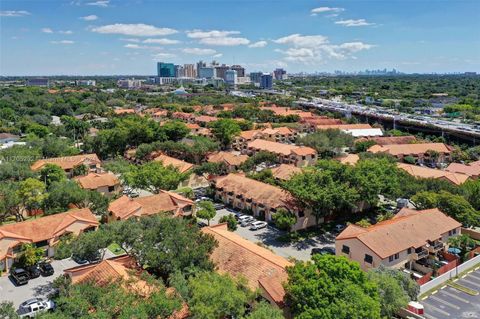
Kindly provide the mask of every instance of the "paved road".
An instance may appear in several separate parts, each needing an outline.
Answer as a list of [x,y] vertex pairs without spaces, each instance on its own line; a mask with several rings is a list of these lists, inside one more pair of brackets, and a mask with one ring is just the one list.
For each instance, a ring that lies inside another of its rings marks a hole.
[[[429,296],[427,299],[421,301],[425,308],[425,317],[428,319],[453,319],[476,318],[480,318],[480,294],[476,296],[471,295],[451,287],[446,286]],[[456,280],[456,283],[474,290],[480,292],[480,268]]]
[[[277,240],[277,237],[285,233],[271,226],[255,231],[251,231],[248,227],[241,227],[240,224],[235,232],[246,239],[256,243],[260,242],[272,249],[277,254],[286,258],[291,257],[300,260],[310,260],[311,248],[330,247],[334,247],[334,241],[328,240],[320,236],[319,236],[294,243],[287,243]],[[220,218],[231,213],[224,209],[222,209],[217,211],[216,217],[211,221],[211,225],[217,224]]]
[[[0,301],[11,301],[14,303],[14,307],[17,308],[19,304],[28,299],[35,297],[47,297],[52,291],[52,281],[63,274],[63,270],[66,269],[78,266],[78,264],[70,258],[62,260],[55,260],[51,263],[55,271],[54,275],[47,277],[40,277],[30,280],[28,284],[20,286],[15,286],[8,276],[4,276],[0,277]],[[108,249],[104,258],[109,258],[115,256]]]

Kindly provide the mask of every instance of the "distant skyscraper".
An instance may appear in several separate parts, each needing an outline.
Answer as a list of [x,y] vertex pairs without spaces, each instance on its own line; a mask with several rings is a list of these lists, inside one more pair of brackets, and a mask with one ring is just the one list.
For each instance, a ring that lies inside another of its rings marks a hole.
[[231,69],[237,71],[237,76],[240,77],[245,77],[245,68],[241,67],[243,66],[237,65],[233,65],[232,64]]
[[202,61],[198,61],[196,65],[197,77],[200,77],[201,79],[200,73],[200,69],[204,67],[206,67],[206,63]]
[[184,76],[186,77],[193,78],[197,77],[197,75],[196,68],[194,64],[184,64]]
[[221,78],[225,80],[226,80],[226,71],[229,70],[230,70],[230,66],[223,64],[221,65],[219,65],[215,66],[216,76],[216,77]]
[[287,72],[282,68],[278,68],[274,70],[274,78],[277,80],[283,80],[287,78]]
[[199,67],[198,77],[201,78],[211,79],[217,77],[216,74],[216,69],[213,67],[201,67],[200,69]]
[[261,76],[264,74],[261,72],[251,72],[250,75],[250,79],[252,83],[254,83],[259,84],[261,81]]
[[160,77],[175,77],[175,67],[173,63],[169,63],[159,62],[157,64],[157,75]]
[[272,89],[273,85],[273,77],[272,75],[268,73],[265,73],[261,75],[260,88],[263,89]]
[[230,85],[236,85],[238,81],[237,80],[237,71],[235,70],[226,70],[225,75],[225,82]]
[[175,77],[180,78],[180,77],[184,77],[185,76],[184,73],[184,67],[180,65],[175,65]]

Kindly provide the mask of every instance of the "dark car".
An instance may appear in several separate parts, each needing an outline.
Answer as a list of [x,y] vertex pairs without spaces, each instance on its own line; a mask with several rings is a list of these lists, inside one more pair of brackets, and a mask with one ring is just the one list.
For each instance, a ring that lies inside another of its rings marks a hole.
[[94,255],[85,257],[82,257],[75,254],[72,255],[72,259],[77,263],[80,264],[93,263],[97,263],[101,260],[101,256],[100,252],[96,252]]
[[42,276],[50,276],[54,274],[54,270],[53,266],[49,263],[45,262],[43,262],[39,264],[39,268]]
[[25,268],[25,269],[28,274],[30,279],[38,278],[41,274],[41,272],[38,266],[39,265],[34,265],[30,266]]
[[22,268],[16,268],[11,271],[11,277],[17,286],[18,285],[23,285],[27,284],[29,280],[29,276],[26,270]]
[[324,247],[322,248],[313,248],[311,251],[311,255],[319,254],[322,255],[335,255],[335,248],[331,247]]
[[203,228],[207,226],[208,225],[204,222],[201,221],[197,222],[197,226],[200,228]]
[[79,256],[75,254],[74,255],[73,253],[72,258],[76,263],[80,264],[84,264],[88,263],[88,260]]

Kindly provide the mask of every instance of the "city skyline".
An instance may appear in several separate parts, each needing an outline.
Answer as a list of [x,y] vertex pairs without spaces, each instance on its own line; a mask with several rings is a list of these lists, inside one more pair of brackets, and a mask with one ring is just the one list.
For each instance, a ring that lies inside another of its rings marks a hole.
[[238,64],[244,66],[248,72],[261,71],[271,72],[276,68],[285,68],[290,73],[304,72],[309,73],[343,70],[349,72],[367,69],[397,69],[407,73],[432,73],[480,71],[479,3],[475,1],[430,1],[412,2],[390,1],[386,3],[375,1],[201,1],[163,1],[74,0],[40,3],[33,1],[2,1],[0,21],[0,75],[85,75],[156,74],[156,62],[170,62],[176,64],[193,64],[200,60],[208,62],[215,60],[229,65]]

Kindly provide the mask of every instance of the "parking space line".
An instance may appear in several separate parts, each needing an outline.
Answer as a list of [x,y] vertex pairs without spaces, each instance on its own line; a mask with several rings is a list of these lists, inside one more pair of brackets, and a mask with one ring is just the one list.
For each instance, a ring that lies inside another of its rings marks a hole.
[[478,276],[474,274],[470,274],[469,277],[479,280],[480,280],[480,276]]
[[435,311],[440,313],[446,316],[450,316],[450,313],[447,312],[439,308],[438,308],[435,306],[428,304],[427,303],[428,308],[431,308],[432,310],[436,310]]
[[471,284],[472,285],[480,288],[480,284],[466,280],[464,280],[466,284]]
[[458,296],[457,296],[454,294],[450,292],[444,290],[443,292],[442,290],[442,293],[450,297],[463,302],[466,303],[470,303],[469,301]]
[[435,296],[433,296],[430,298],[438,302],[455,309],[458,310],[461,308],[449,302]]
[[424,317],[430,319],[438,319],[438,318],[433,316],[429,314],[424,314]]

